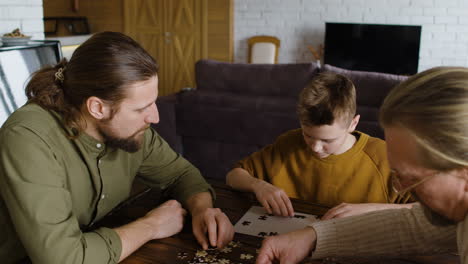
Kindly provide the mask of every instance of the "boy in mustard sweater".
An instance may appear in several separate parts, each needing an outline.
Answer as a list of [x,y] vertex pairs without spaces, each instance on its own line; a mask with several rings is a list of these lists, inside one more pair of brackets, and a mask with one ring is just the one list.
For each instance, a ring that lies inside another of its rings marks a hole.
[[401,200],[395,201],[396,196],[391,186],[389,165],[387,161],[385,141],[354,130],[361,118],[356,113],[356,97],[354,84],[347,78],[337,74],[320,74],[309,83],[300,94],[297,110],[301,128],[284,133],[273,143],[243,159],[226,175],[227,184],[236,189],[255,193],[258,200],[269,213],[285,216],[294,216],[294,211],[289,197],[305,200],[333,207],[321,219],[326,219],[343,217],[378,210],[394,208],[410,208],[413,204],[388,204],[394,202],[406,202]]

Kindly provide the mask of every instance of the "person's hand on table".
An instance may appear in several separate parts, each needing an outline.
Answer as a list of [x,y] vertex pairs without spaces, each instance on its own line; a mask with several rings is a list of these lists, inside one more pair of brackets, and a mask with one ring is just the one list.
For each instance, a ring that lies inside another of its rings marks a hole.
[[294,216],[294,210],[291,202],[289,198],[284,190],[273,185],[263,180],[259,180],[254,184],[253,188],[257,199],[266,210],[270,214],[281,216]]
[[152,239],[159,239],[168,237],[180,232],[182,230],[184,221],[184,217],[188,212],[182,207],[180,203],[175,200],[169,200],[162,204],[156,208],[150,211],[143,217],[143,221],[150,226],[149,232],[153,232]]
[[306,228],[288,233],[277,236],[273,236],[269,237],[264,240],[256,261],[256,264],[270,264],[274,263],[287,264],[293,264],[298,263],[310,255],[316,244],[316,233],[314,229],[310,227],[306,227]]
[[205,208],[205,209],[192,215],[192,226],[194,235],[201,246],[204,250],[208,249],[209,244],[214,247],[222,248],[228,244],[233,239],[234,235],[234,228],[228,217],[218,208]]
[[369,212],[388,209],[410,208],[413,204],[395,204],[373,203],[353,204],[345,203],[341,203],[341,204],[330,209],[326,214],[322,216],[321,220],[326,220],[334,218],[341,218],[356,215],[363,214]]

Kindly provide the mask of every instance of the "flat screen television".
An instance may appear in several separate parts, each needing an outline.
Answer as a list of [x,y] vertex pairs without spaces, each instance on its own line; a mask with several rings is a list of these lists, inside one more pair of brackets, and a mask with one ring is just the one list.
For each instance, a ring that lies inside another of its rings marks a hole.
[[0,46],[0,127],[12,112],[23,105],[27,100],[25,93],[25,86],[31,75],[36,71],[45,66],[56,64],[62,57],[59,41],[30,41],[27,45],[17,46]]
[[381,72],[406,75],[411,75],[417,73],[418,69],[421,30],[421,26],[398,25],[365,24],[343,23],[326,23],[325,38],[324,63],[347,69],[355,70]]

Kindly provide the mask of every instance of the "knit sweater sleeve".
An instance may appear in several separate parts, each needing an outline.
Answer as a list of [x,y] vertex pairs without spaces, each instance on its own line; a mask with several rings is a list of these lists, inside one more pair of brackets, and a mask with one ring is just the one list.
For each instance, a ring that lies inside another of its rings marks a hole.
[[317,234],[316,250],[312,253],[312,258],[319,259],[326,257],[367,257],[413,255],[425,255],[457,251],[456,236],[456,224],[444,219],[418,204],[411,209],[394,209],[371,212],[366,214],[333,220],[318,222],[311,224]]

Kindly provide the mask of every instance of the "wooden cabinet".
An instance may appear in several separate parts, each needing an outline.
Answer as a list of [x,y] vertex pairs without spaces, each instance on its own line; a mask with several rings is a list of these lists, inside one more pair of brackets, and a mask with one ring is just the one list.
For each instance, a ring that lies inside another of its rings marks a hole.
[[[56,0],[43,0],[43,5],[44,17],[86,17],[92,33],[103,31],[113,31],[122,32],[123,28],[123,21],[122,17],[123,11],[123,0],[100,1],[92,0],[80,0],[78,3],[79,11],[74,11],[72,1]],[[57,37],[72,35],[65,23],[59,23],[57,30]],[[53,22],[48,26],[46,22],[44,26],[46,31],[53,29]],[[76,4],[77,0],[75,0],[73,4]]]
[[[195,86],[194,65],[197,60],[204,58],[214,59],[229,62],[233,61],[233,0],[117,0],[107,1],[79,0],[79,11],[73,11],[71,1],[55,0],[44,0],[44,16],[65,16],[69,17],[80,16],[87,17],[92,33],[102,31],[117,31],[126,33],[135,39],[156,59],[160,66],[160,96],[176,92],[182,88]],[[62,25],[59,29],[59,36],[68,35],[66,28]]]
[[[195,87],[194,65],[200,59],[205,58],[209,58],[208,47],[209,0],[124,0],[124,32],[140,43],[158,62],[160,66],[159,79],[159,94],[164,95],[174,93],[185,87]],[[223,8],[230,8],[229,5]]]

